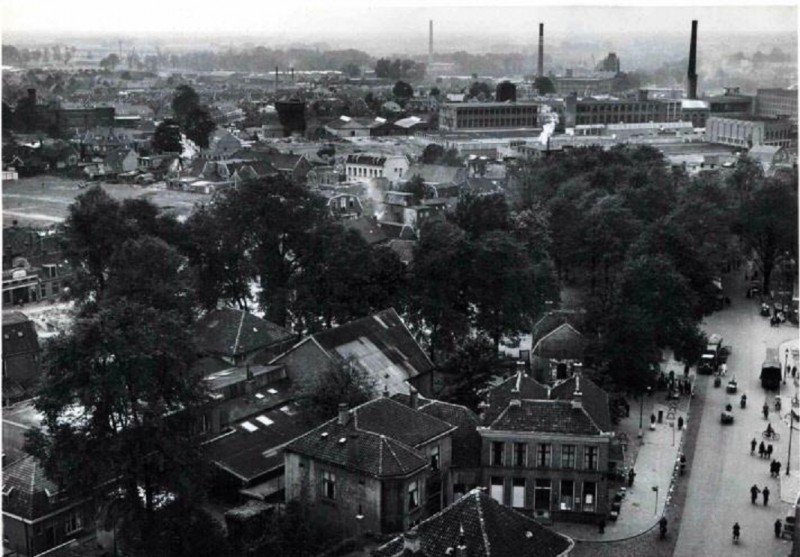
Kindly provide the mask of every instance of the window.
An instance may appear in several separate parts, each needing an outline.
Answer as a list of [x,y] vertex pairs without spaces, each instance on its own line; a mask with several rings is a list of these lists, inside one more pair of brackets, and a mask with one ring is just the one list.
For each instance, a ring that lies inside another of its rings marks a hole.
[[560,510],[574,510],[574,480],[561,480],[560,497]]
[[584,469],[589,470],[597,470],[598,464],[598,447],[588,446],[584,448]]
[[518,467],[523,467],[526,465],[526,461],[527,445],[524,443],[514,443],[514,465]]
[[491,497],[499,503],[504,504],[504,483],[502,477],[492,477],[490,481],[490,493]]
[[322,471],[322,496],[328,499],[335,499],[336,491],[335,485],[336,481],[335,473],[328,471]]
[[549,510],[550,508],[551,480],[547,479],[536,479],[534,487],[534,510]]
[[525,494],[526,480],[523,478],[514,478],[512,481],[512,507],[517,508],[525,508]]
[[82,516],[76,510],[72,510],[67,516],[65,522],[65,533],[68,535],[82,528]]
[[550,467],[551,463],[552,445],[548,444],[540,444],[537,448],[537,467]]
[[419,505],[419,481],[414,481],[408,484],[408,506],[409,510],[416,509]]
[[562,445],[561,450],[561,464],[562,468],[570,469],[575,468],[576,458],[575,460],[576,452],[576,447],[573,445]]
[[504,442],[492,442],[491,453],[491,465],[498,466],[502,466],[503,460]]
[[584,512],[594,512],[596,507],[596,482],[583,482],[583,508]]
[[434,445],[436,446],[431,447],[429,451],[431,471],[438,471],[440,467],[440,452],[439,445]]

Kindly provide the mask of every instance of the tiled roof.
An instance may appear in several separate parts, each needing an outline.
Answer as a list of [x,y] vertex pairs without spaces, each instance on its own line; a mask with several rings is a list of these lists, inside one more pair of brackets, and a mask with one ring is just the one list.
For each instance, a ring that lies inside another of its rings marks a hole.
[[555,310],[547,313],[538,321],[534,325],[532,333],[532,346],[535,347],[539,340],[553,331],[564,323],[568,323],[574,327],[579,333],[582,330],[585,317],[585,313],[577,311],[563,310]]
[[572,400],[575,389],[576,381],[579,381],[579,385],[581,393],[582,404],[598,428],[603,431],[611,431],[611,422],[609,406],[609,399],[606,392],[586,377],[582,376],[578,379],[576,375],[554,386],[550,391],[550,398],[561,400]]
[[[288,412],[282,409],[273,409],[239,422],[232,426],[231,432],[221,435],[205,444],[204,448],[210,460],[222,469],[231,473],[244,482],[248,482],[284,464],[282,446],[297,437],[307,432],[310,428],[302,418],[287,405]],[[243,421],[248,426],[243,426]]]
[[[451,435],[452,441],[452,448],[451,465],[460,468],[476,468],[480,466],[481,438],[477,431],[479,424],[478,416],[469,409],[463,406],[436,400],[431,400],[420,396],[418,409],[423,412],[458,427]],[[392,398],[406,405],[410,405],[410,396],[405,394],[395,394]]]
[[33,322],[28,319],[24,314],[18,312],[14,312],[10,314],[3,314],[2,333],[3,333],[2,350],[4,360],[16,355],[32,353],[39,353],[39,348],[38,337]]
[[483,412],[484,423],[491,423],[507,407],[510,400],[515,399],[526,399],[531,400],[548,398],[548,389],[544,386],[520,371],[510,377],[494,387],[489,392],[487,401],[488,405]]
[[532,353],[542,358],[559,359],[582,359],[588,342],[589,341],[569,323],[563,323],[549,333],[540,338],[533,347]]
[[404,476],[420,470],[428,465],[428,458],[414,447],[454,430],[455,427],[439,419],[386,397],[381,397],[368,402],[349,411],[347,423],[343,425],[338,422],[338,417],[329,421],[289,444],[289,450],[332,464],[378,477]]
[[289,331],[277,325],[244,311],[228,308],[210,310],[196,325],[197,345],[200,350],[206,353],[234,356],[249,353],[291,339],[294,335]]
[[561,400],[521,400],[519,405],[509,405],[489,426],[492,430],[509,431],[523,431],[579,435],[597,435],[603,432],[589,415],[585,407],[573,408],[572,402]]
[[[480,489],[474,489],[450,506],[421,522],[416,528],[421,551],[418,555],[427,557],[457,555],[456,546],[466,546],[465,556],[473,557],[518,557],[522,556],[553,557],[567,554],[575,544],[572,540],[547,528],[533,519],[497,502]],[[372,552],[374,557],[392,557],[403,555],[404,539],[400,536]]]
[[32,520],[53,511],[54,507],[50,505],[46,491],[52,494],[58,493],[57,485],[45,477],[44,469],[33,456],[27,456],[3,468],[3,491],[7,493],[12,488],[11,493],[3,498],[3,511],[28,519]]

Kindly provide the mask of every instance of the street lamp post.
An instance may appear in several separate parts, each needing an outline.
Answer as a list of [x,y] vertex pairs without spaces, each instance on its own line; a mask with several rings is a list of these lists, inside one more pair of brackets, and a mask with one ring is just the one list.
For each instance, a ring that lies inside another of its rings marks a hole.
[[786,474],[788,477],[790,474],[791,455],[792,439],[792,434],[794,430],[794,411],[790,410],[788,414],[789,424],[789,438],[787,459]]
[[786,384],[786,381],[788,373],[788,364],[789,352],[789,348],[787,347],[785,351],[785,359],[784,374],[784,378],[783,383]]
[[[640,396],[640,417],[639,430],[638,437],[641,438],[643,437],[643,409],[644,391]],[[647,389],[647,393],[649,394],[652,388],[648,386]]]

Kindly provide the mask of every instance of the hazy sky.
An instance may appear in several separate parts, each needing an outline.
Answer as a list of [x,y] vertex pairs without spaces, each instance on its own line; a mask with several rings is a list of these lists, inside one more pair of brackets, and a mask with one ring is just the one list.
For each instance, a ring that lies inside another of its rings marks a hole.
[[211,2],[203,0],[136,0],[132,2],[101,0],[0,0],[2,7],[2,30],[4,34],[46,32],[58,34],[102,33],[135,35],[145,33],[193,35],[198,33],[237,34],[282,38],[293,36],[303,40],[352,35],[356,44],[358,34],[394,33],[401,36],[417,33],[427,39],[427,20],[435,20],[435,35],[474,33],[505,36],[511,40],[535,35],[538,22],[543,21],[550,36],[567,36],[584,32],[595,34],[638,32],[686,32],[691,18],[700,20],[701,31],[706,33],[750,31],[765,32],[798,32],[797,2],[777,1],[770,7],[758,5],[757,1],[720,3],[706,2],[704,8],[665,2],[654,4],[638,2],[608,8],[605,2],[582,0],[583,7],[552,7],[530,1],[480,2],[465,0],[452,2],[403,0],[231,0]]

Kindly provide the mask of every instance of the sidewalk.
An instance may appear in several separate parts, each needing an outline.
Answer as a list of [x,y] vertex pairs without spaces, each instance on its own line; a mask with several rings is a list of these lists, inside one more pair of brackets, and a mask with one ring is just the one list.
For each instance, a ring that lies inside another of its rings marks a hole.
[[[665,392],[658,392],[649,397],[645,397],[642,411],[644,428],[642,440],[637,438],[639,422],[639,403],[631,404],[631,415],[620,422],[619,431],[627,433],[630,443],[629,452],[636,452],[634,467],[636,475],[634,483],[623,498],[618,520],[614,522],[607,522],[605,533],[600,534],[596,524],[554,523],[553,529],[578,541],[611,542],[630,538],[643,533],[657,525],[671,496],[673,479],[677,473],[676,467],[682,447],[686,424],[683,431],[677,430],[677,420],[680,415],[687,421],[691,400],[684,396],[678,402],[674,428],[670,426]],[[663,410],[664,422],[656,425],[654,430],[649,429],[651,413],[658,415],[658,410]]]

